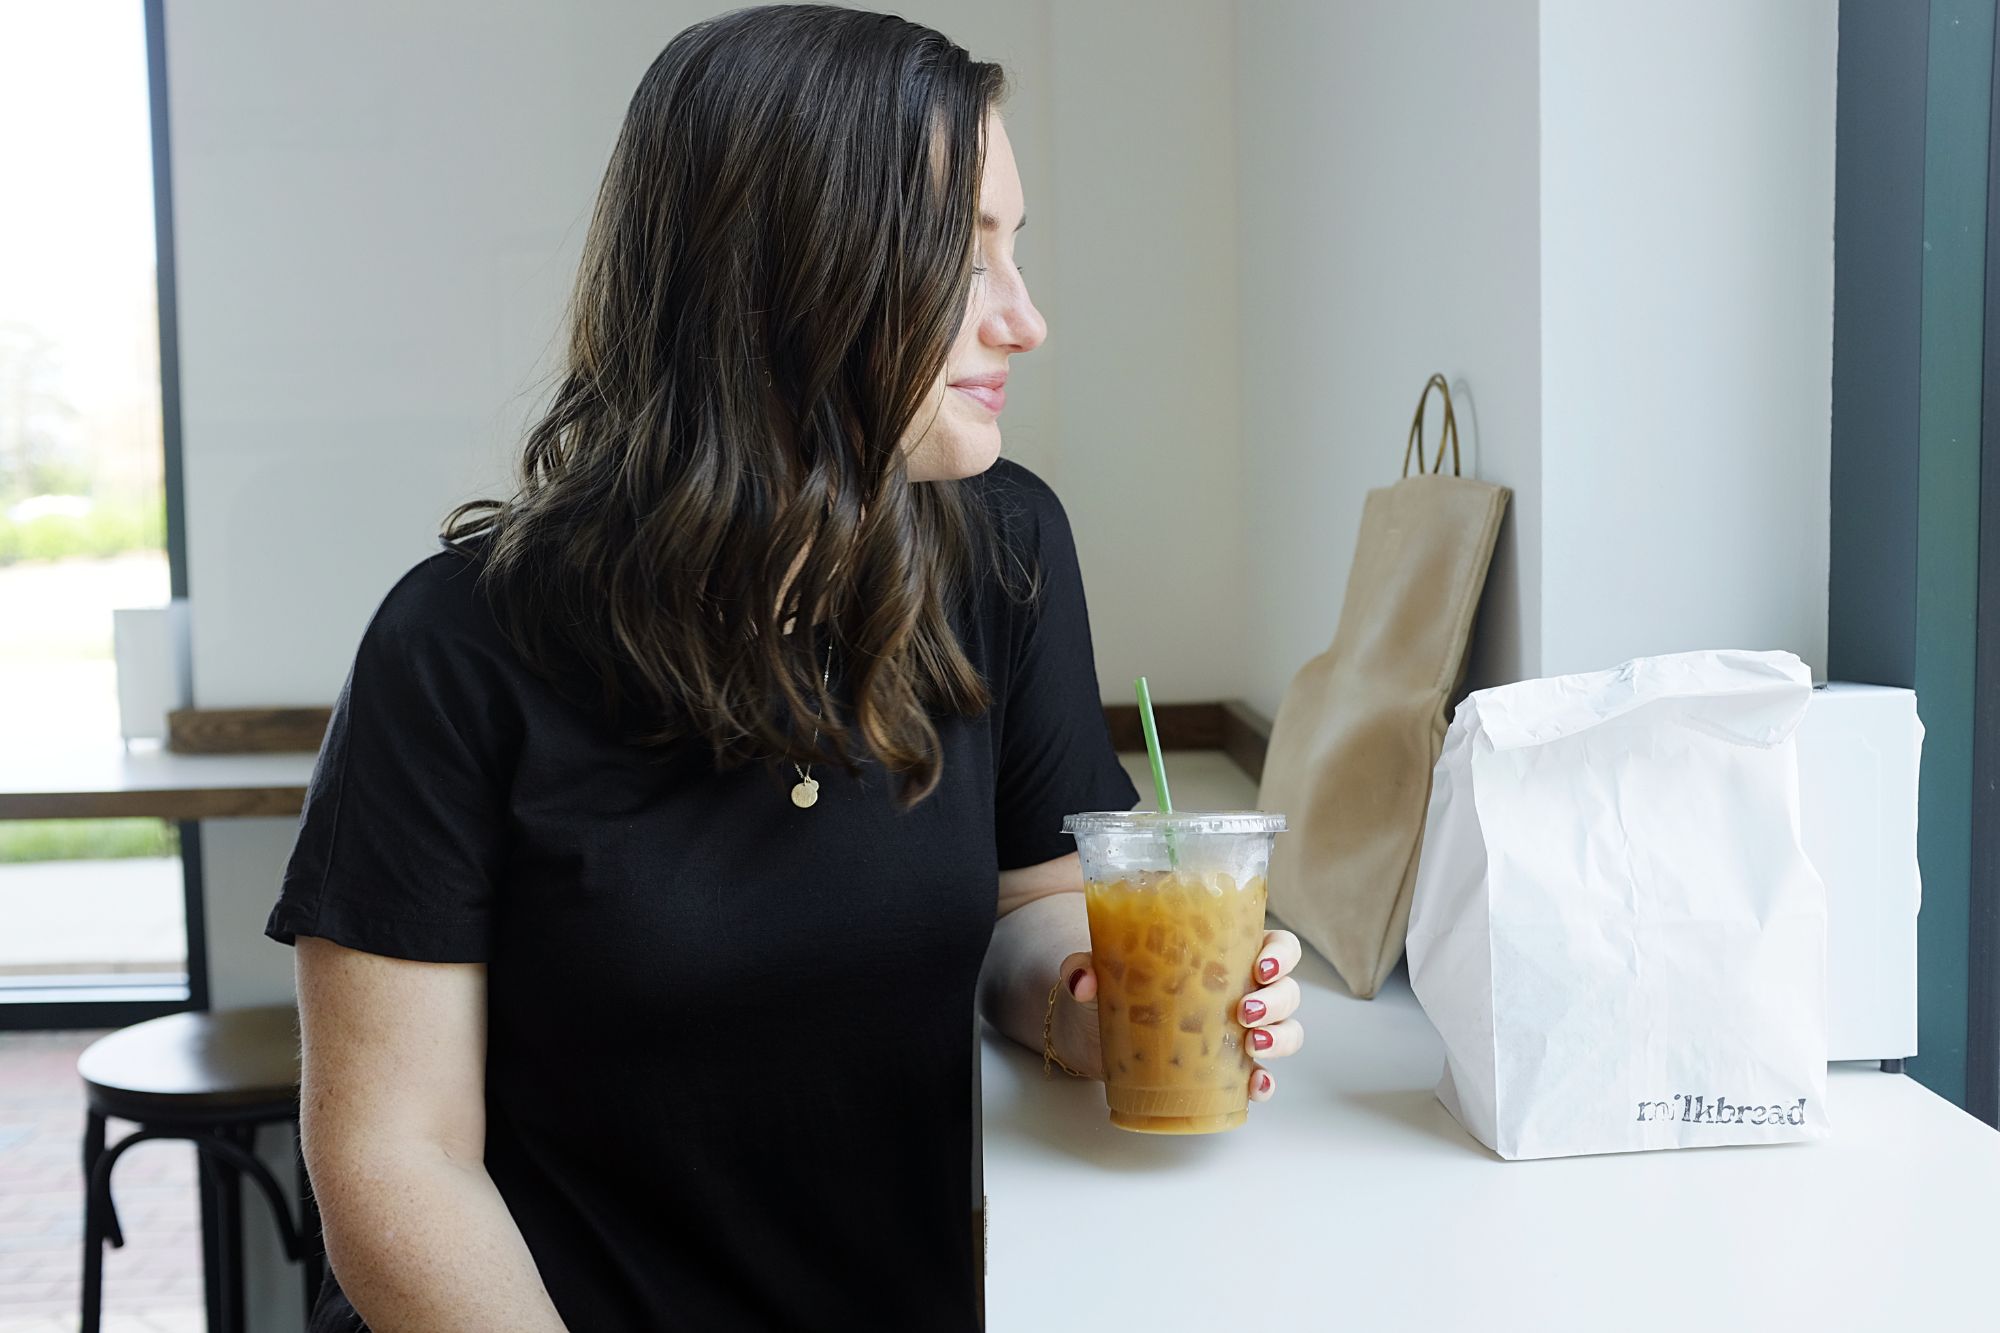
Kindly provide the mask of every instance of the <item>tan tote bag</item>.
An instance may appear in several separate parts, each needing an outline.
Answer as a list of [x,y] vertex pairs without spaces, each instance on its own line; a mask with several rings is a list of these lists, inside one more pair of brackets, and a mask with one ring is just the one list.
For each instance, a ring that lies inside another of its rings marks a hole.
[[[1287,690],[1273,727],[1261,781],[1259,808],[1287,813],[1291,831],[1276,844],[1269,871],[1270,908],[1287,926],[1330,961],[1357,997],[1372,998],[1401,956],[1432,777],[1447,723],[1446,708],[1462,685],[1475,615],[1509,494],[1508,488],[1459,475],[1458,433],[1447,381],[1433,374],[1419,400],[1406,447],[1403,480],[1366,496],[1357,548],[1332,646],[1302,667]],[[1443,420],[1435,468],[1425,471],[1424,410],[1434,388],[1443,398]],[[1453,474],[1441,473],[1449,447]]]

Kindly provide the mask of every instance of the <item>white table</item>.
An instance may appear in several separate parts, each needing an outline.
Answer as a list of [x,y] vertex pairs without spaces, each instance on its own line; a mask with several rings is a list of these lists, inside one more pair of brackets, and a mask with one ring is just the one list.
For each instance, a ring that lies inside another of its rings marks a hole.
[[1503,1162],[1465,1134],[1434,1098],[1442,1047],[1399,972],[1372,1003],[1351,999],[1325,962],[1310,953],[1300,971],[1307,1047],[1272,1066],[1279,1087],[1240,1130],[1196,1139],[1128,1134],[1109,1125],[1099,1085],[1041,1075],[1040,1059],[986,1028],[982,1073],[988,1234],[987,1314],[991,1333],[1019,1330],[1204,1329],[1531,1330],[1982,1330],[2000,1327],[2000,1135],[1906,1077],[1863,1066],[1834,1066],[1826,1099],[1836,1136],[1822,1143]]
[[[989,1330],[1311,1331],[1601,1330],[1735,1333],[1739,1330],[2000,1330],[2000,1136],[1908,1078],[1864,1066],[1835,1066],[1826,1098],[1836,1137],[1823,1143],[1504,1162],[1468,1137],[1434,1099],[1442,1047],[1399,972],[1372,1003],[1352,999],[1327,965],[1309,951],[1301,970],[1306,1049],[1273,1065],[1278,1093],[1235,1132],[1193,1139],[1134,1135],[1109,1125],[1099,1085],[1042,1076],[1040,1059],[986,1028],[982,1064],[988,1239],[987,1313]],[[1218,773],[1189,773],[1215,783],[1187,808],[1250,803]]]

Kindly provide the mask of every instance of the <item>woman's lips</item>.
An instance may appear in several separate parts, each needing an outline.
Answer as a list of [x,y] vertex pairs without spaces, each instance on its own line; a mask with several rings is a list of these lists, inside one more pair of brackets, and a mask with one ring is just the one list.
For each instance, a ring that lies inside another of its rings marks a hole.
[[978,384],[952,384],[950,387],[983,406],[987,410],[997,416],[1003,410],[1006,396],[1004,387]]

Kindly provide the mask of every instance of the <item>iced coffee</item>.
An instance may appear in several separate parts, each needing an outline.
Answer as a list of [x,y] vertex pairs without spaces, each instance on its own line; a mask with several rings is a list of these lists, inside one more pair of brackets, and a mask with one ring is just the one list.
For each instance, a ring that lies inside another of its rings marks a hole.
[[1107,1100],[1113,1124],[1145,1133],[1192,1134],[1230,1129],[1244,1122],[1253,1061],[1237,1011],[1244,995],[1258,986],[1252,971],[1265,935],[1266,870],[1272,839],[1284,826],[1282,817],[1255,812],[1219,814],[1119,812],[1070,816],[1064,827],[1077,837],[1084,871]]

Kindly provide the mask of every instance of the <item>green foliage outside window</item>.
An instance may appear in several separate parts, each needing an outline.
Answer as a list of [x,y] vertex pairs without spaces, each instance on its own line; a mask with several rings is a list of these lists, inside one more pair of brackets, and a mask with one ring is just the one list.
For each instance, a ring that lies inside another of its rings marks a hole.
[[178,856],[180,850],[177,827],[172,822],[145,818],[0,821],[0,864],[33,862]]
[[78,556],[107,557],[131,551],[163,549],[165,542],[164,502],[157,497],[149,501],[135,497],[109,497],[97,499],[90,510],[82,515],[44,514],[21,521],[13,520],[0,508],[0,566],[28,560],[51,560]]

